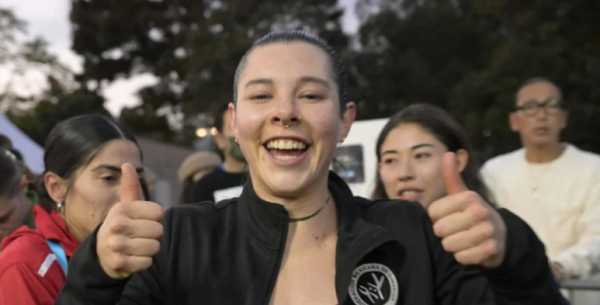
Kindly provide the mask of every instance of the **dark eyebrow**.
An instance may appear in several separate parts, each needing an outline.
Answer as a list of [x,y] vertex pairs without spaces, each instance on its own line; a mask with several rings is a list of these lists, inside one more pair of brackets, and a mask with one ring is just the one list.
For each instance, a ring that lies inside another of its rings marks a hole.
[[433,144],[425,143],[421,143],[423,144],[418,144],[411,147],[411,150],[414,150],[425,147],[434,147],[434,145]]
[[253,85],[258,85],[262,84],[267,85],[273,85],[273,80],[271,79],[263,78],[259,78],[261,79],[256,79],[248,81],[245,86],[246,87]]
[[[117,166],[101,164],[101,165],[96,166],[92,171],[96,172],[97,171],[101,171],[99,170],[105,169],[116,172],[121,173],[121,168]],[[137,168],[136,171],[139,174],[143,173],[145,169],[141,168]]]
[[328,82],[324,79],[312,76],[305,76],[300,78],[300,83],[316,83],[324,86],[328,88],[330,87],[329,82]]
[[[425,147],[434,147],[434,145],[432,144],[426,143],[422,143],[420,144],[416,144],[409,149],[414,150]],[[395,150],[387,150],[381,153],[382,156],[388,154],[394,154],[398,152]]]

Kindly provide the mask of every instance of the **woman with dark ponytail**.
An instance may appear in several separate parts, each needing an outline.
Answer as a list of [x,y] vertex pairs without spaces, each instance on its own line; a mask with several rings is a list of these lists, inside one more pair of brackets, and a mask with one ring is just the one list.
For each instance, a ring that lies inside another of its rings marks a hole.
[[39,203],[33,207],[34,228],[23,226],[14,232],[3,241],[0,257],[0,304],[20,304],[25,305],[54,304],[60,290],[64,284],[68,270],[68,262],[82,240],[88,237],[104,219],[111,206],[120,201],[120,166],[125,163],[132,163],[141,173],[142,169],[142,160],[141,153],[134,136],[112,119],[98,115],[85,115],[75,117],[59,123],[49,134],[45,140],[45,153],[44,157],[45,171],[38,180],[39,196]]
[[33,228],[32,207],[32,203],[28,197],[29,192],[33,193],[30,186],[30,180],[27,175],[27,169],[10,150],[0,148],[0,242],[23,224],[28,224]]

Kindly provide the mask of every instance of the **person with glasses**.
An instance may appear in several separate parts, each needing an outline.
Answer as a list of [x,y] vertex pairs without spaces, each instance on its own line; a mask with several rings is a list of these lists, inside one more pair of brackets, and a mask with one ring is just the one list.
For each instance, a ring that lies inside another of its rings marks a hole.
[[561,132],[567,126],[568,112],[565,108],[562,92],[556,84],[545,78],[534,78],[525,82],[517,92],[515,109],[510,113],[510,126],[513,131],[519,133],[523,148],[491,159],[483,167],[482,174],[496,204],[510,210],[528,222],[544,243],[556,278],[560,281],[570,278],[586,278],[600,270],[600,156],[583,151],[571,144],[561,142]]

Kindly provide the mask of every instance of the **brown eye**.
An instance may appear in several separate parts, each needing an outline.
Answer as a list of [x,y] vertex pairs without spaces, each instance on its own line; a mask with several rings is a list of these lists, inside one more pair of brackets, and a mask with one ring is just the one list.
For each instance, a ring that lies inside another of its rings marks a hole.
[[423,159],[431,157],[431,154],[429,153],[419,153],[415,155],[415,158],[418,159]]
[[117,177],[113,176],[105,176],[101,178],[103,179],[101,180],[103,180],[107,182],[115,182],[119,179]]
[[259,95],[254,95],[250,98],[253,100],[264,100],[269,98],[269,96],[265,94],[257,94]]

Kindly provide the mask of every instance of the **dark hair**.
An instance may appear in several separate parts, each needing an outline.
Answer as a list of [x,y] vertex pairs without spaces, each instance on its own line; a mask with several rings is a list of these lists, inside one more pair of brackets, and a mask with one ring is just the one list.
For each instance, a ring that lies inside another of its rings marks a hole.
[[0,198],[12,198],[18,194],[20,190],[20,183],[22,178],[24,174],[23,167],[19,165],[19,162],[13,154],[8,150],[0,148],[0,174],[0,194]]
[[346,74],[344,66],[340,58],[335,51],[331,48],[327,42],[317,36],[303,31],[293,30],[287,30],[285,31],[278,31],[267,34],[255,42],[242,58],[238,65],[235,73],[233,90],[234,94],[234,103],[237,103],[237,90],[239,79],[242,73],[249,55],[255,48],[277,43],[287,43],[302,42],[310,44],[322,50],[329,58],[331,65],[331,70],[337,85],[340,102],[340,108],[342,112],[346,109],[346,105],[348,101],[346,89]]
[[151,201],[152,199],[150,194],[150,190],[147,182],[145,178],[144,177],[140,177],[139,182],[140,180],[140,186],[144,202],[145,201]]
[[44,157],[45,171],[40,177],[39,185],[41,205],[48,210],[55,209],[56,204],[49,195],[43,182],[44,173],[51,172],[66,180],[72,179],[79,168],[88,164],[109,141],[120,139],[128,140],[138,145],[134,135],[128,130],[109,117],[96,114],[87,114],[73,117],[57,124],[50,132],[46,138],[44,147],[45,151]]
[[[401,124],[416,124],[430,132],[452,152],[456,152],[462,148],[469,153],[469,159],[467,164],[461,175],[467,187],[471,190],[476,192],[487,202],[492,204],[489,199],[489,193],[480,175],[480,163],[474,157],[474,153],[468,137],[466,133],[460,125],[452,118],[448,112],[436,106],[429,104],[413,104],[392,116],[382,130],[377,140],[376,147],[376,155],[379,163],[381,160],[381,147],[390,132]],[[390,199],[387,195],[379,174],[377,171],[376,176],[376,185],[372,195],[373,199]]]
[[6,150],[9,150],[13,148],[13,144],[10,138],[3,134],[0,134],[0,148],[2,148]]
[[536,76],[528,79],[521,83],[521,84],[515,94],[515,102],[518,101],[518,95],[522,89],[532,84],[541,83],[547,83],[551,85],[556,88],[559,94],[559,98],[560,102],[563,107],[565,102],[563,98],[563,93],[561,89],[555,82],[550,79],[546,77],[538,76]]
[[217,110],[214,115],[214,126],[220,134],[223,130],[224,118],[224,116],[228,109],[228,103],[224,103],[226,104],[220,104]]
[[23,157],[20,151],[16,149],[13,148],[9,150],[16,158],[18,160],[22,162],[24,161],[23,158]]
[[195,184],[194,180],[192,175],[184,180],[182,184],[180,197],[179,202],[179,204],[190,203],[193,201],[193,191]]

